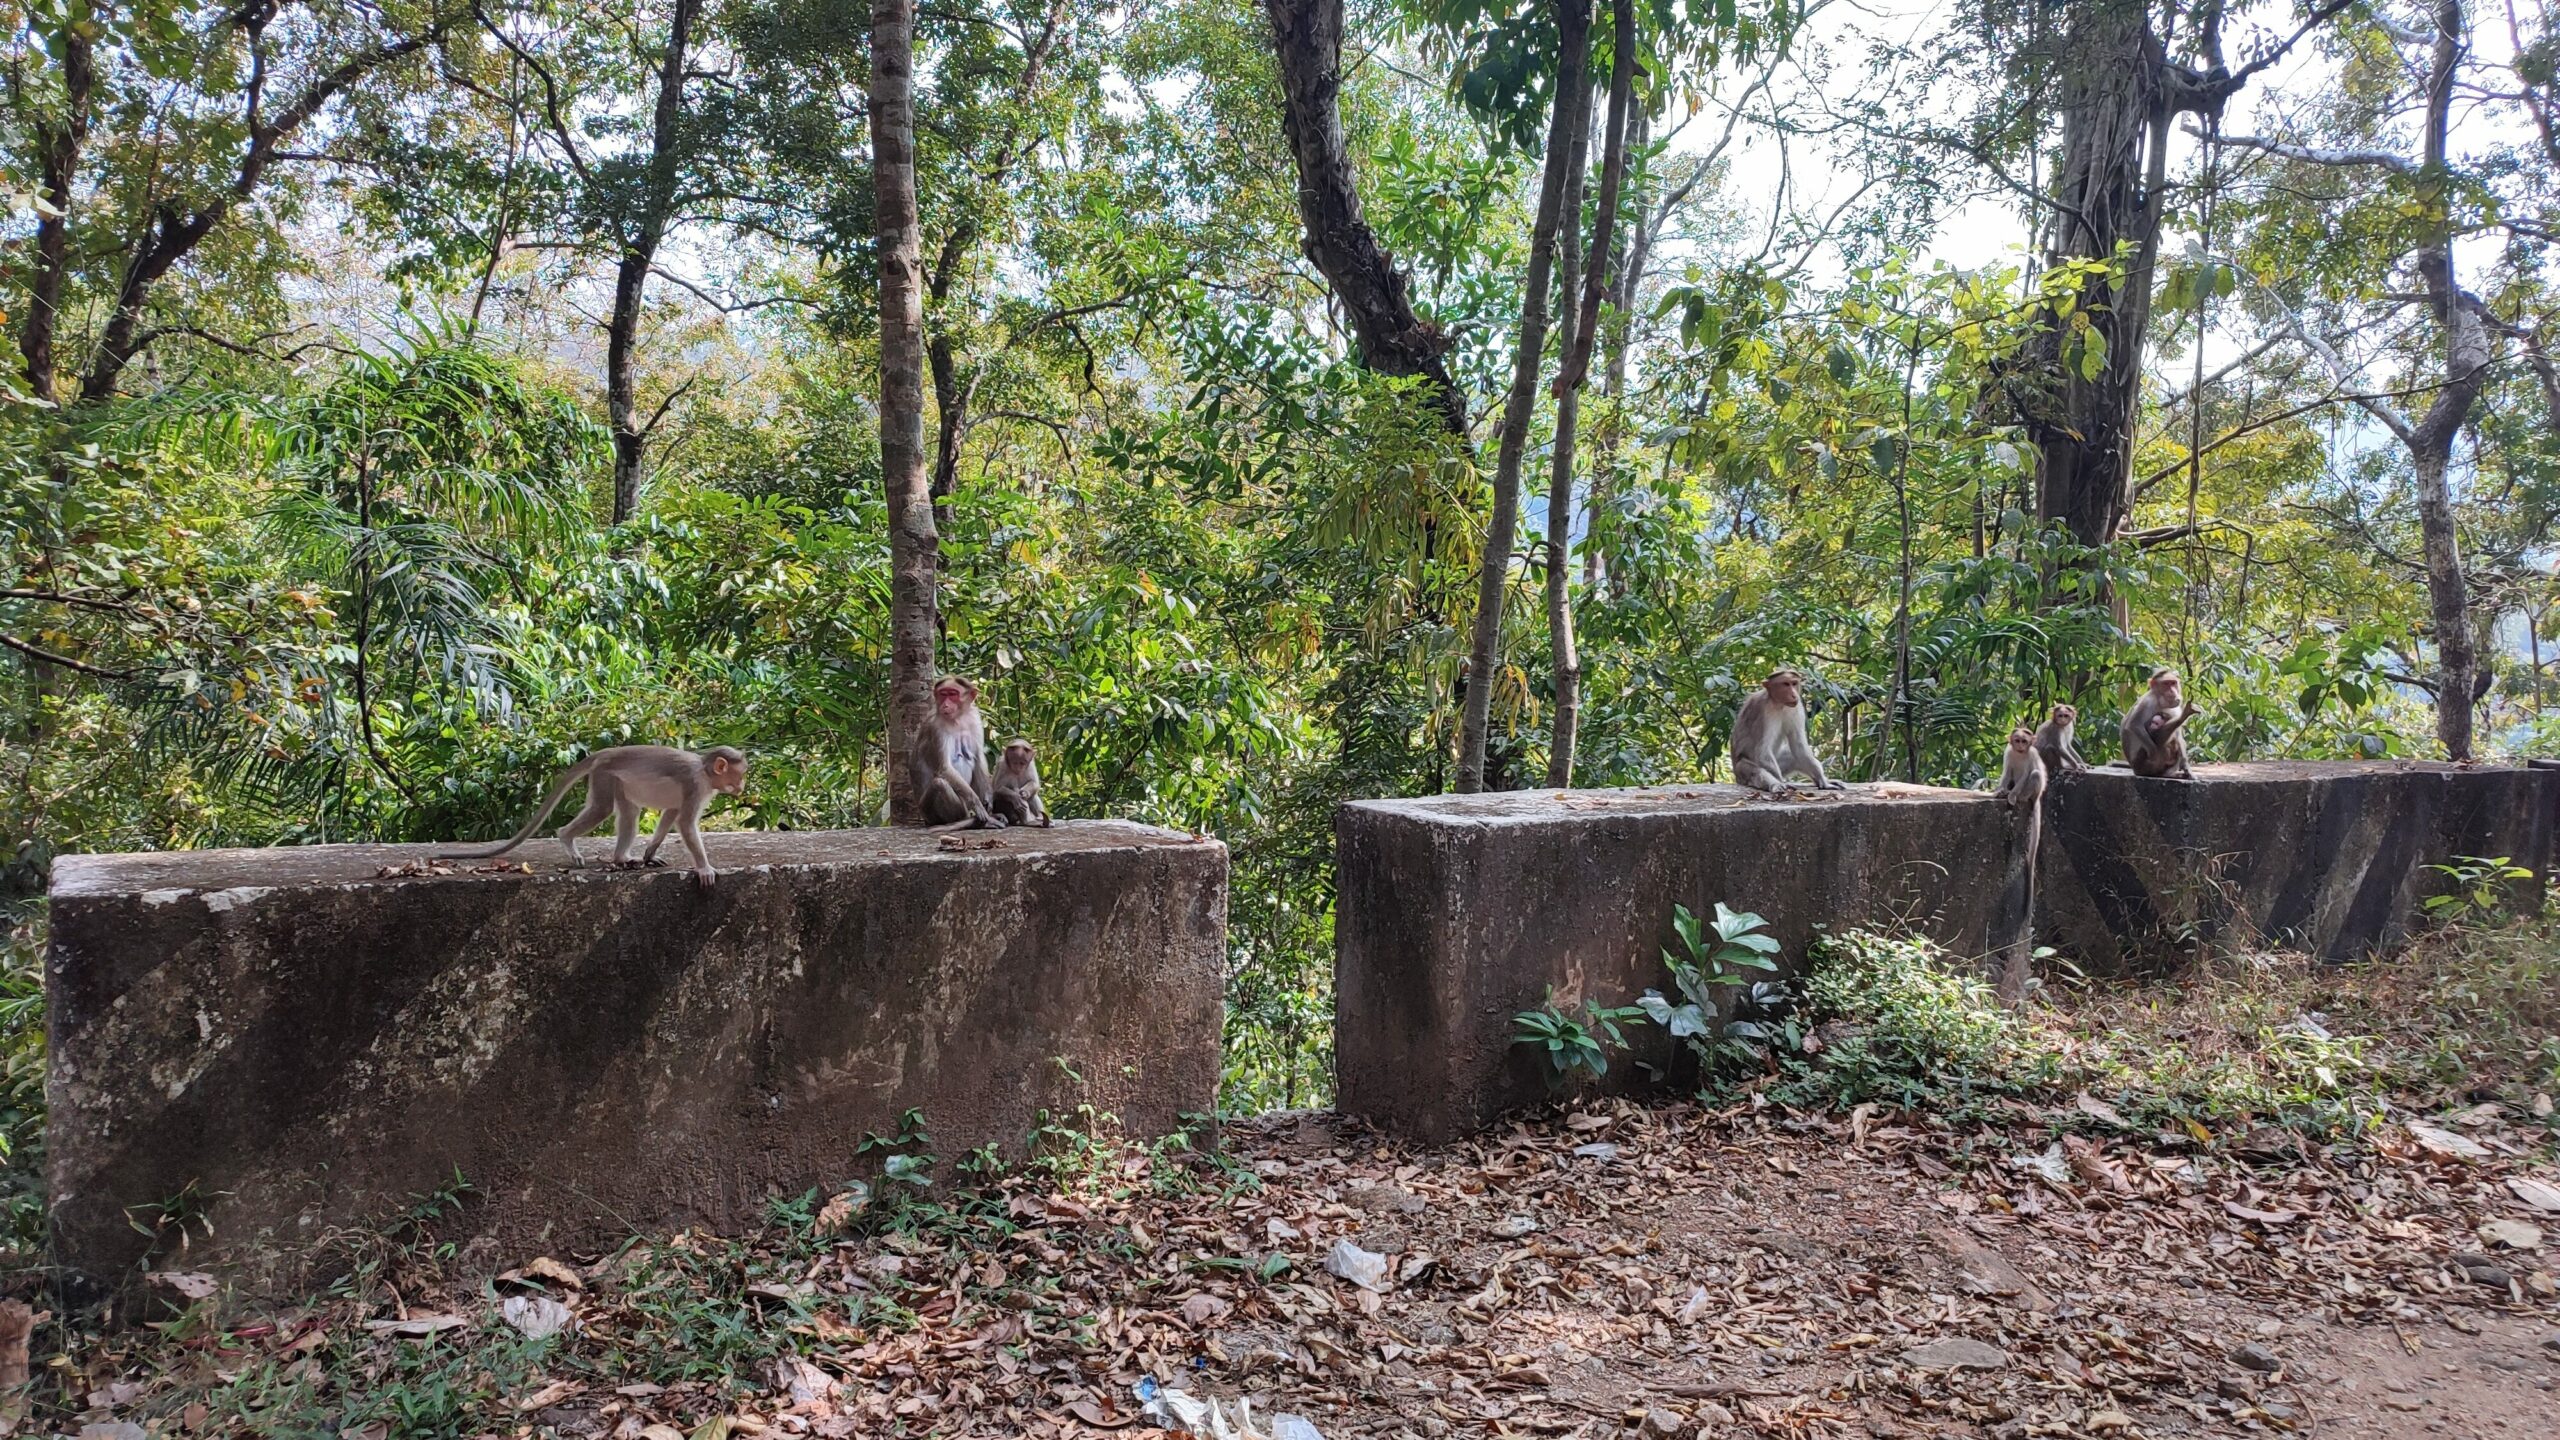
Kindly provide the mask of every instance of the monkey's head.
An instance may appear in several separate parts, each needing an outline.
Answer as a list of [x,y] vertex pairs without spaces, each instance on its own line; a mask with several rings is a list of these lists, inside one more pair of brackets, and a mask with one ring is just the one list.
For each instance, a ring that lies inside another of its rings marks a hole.
[[1003,765],[1008,770],[1018,774],[1028,774],[1035,764],[1035,754],[1032,742],[1025,738],[1015,738],[1005,744],[1002,754]]
[[2034,732],[2023,727],[2014,728],[2009,738],[2008,749],[2013,752],[2025,752],[2033,749],[2035,742]]
[[2180,678],[2174,669],[2163,668],[2155,671],[2150,677],[2148,683],[2151,694],[2166,703],[2177,703],[2180,692]]
[[1763,682],[1763,689],[1777,705],[1786,708],[1794,708],[1801,703],[1802,675],[1793,669],[1781,669],[1771,673]]
[[977,696],[977,687],[971,682],[955,677],[946,677],[938,681],[933,691],[937,715],[946,722],[957,722],[964,711],[974,709]]
[[2068,704],[2057,704],[2052,707],[2050,717],[2053,722],[2062,726],[2068,727],[2076,723],[2077,713],[2076,708]]
[[734,795],[743,793],[748,758],[740,751],[732,747],[722,746],[706,752],[704,758],[704,770],[713,790]]

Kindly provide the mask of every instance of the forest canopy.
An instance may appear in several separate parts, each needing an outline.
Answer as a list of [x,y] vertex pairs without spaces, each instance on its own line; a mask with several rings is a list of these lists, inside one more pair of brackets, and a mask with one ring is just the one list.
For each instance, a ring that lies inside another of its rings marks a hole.
[[[2552,275],[2560,12],[2511,0],[1944,0],[1891,12],[1819,0],[952,0],[916,10],[912,143],[936,663],[980,682],[991,726],[1038,744],[1051,811],[1213,831],[1234,848],[1228,1099],[1239,1108],[1320,1101],[1328,1084],[1332,807],[1348,797],[1722,779],[1734,711],[1772,667],[1802,669],[1816,746],[1836,776],[1984,785],[2012,725],[2076,702],[2092,756],[2154,667],[2176,666],[2202,712],[2187,736],[2198,757],[2506,757],[2542,748],[2560,448]],[[69,851],[504,835],[558,768],[601,744],[739,745],[755,778],[719,825],[806,828],[878,824],[889,799],[892,546],[884,481],[871,7],[832,0],[7,1],[0,224],[0,899],[33,925],[50,856]],[[34,991],[22,927],[14,1013]]]

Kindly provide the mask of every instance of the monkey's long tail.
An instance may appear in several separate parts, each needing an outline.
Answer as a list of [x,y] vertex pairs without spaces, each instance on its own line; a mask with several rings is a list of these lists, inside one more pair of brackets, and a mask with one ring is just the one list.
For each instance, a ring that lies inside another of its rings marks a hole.
[[440,852],[430,857],[437,860],[472,860],[493,858],[506,854],[532,837],[569,791],[593,769],[596,760],[591,757],[582,760],[565,772],[548,796],[524,826],[510,839],[494,846],[471,850]]

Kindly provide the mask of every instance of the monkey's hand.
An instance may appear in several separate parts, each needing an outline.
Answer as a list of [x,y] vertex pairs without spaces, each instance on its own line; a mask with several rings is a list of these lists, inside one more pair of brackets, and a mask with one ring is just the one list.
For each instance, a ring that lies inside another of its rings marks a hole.
[[991,811],[981,812],[980,821],[982,828],[995,829],[1007,828],[1009,823],[1004,817]]
[[1052,822],[1051,818],[1044,813],[1039,820],[1039,824],[1040,828],[1050,828]]
[[699,891],[708,892],[716,889],[716,872],[708,869],[694,871],[694,879],[696,887]]
[[1845,791],[1848,787],[1844,782],[1826,777],[1818,788],[1836,791]]

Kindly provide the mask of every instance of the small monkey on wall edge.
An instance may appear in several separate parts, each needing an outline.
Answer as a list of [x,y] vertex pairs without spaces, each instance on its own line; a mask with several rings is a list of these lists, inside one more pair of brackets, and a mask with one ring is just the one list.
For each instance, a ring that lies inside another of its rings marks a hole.
[[698,830],[699,817],[717,793],[742,794],[748,761],[742,752],[727,745],[698,753],[663,746],[639,745],[597,750],[564,771],[527,823],[512,838],[491,847],[435,853],[436,860],[483,860],[507,854],[530,838],[575,784],[584,779],[590,788],[586,806],[557,834],[573,866],[585,864],[576,841],[611,812],[617,823],[612,865],[624,869],[634,864],[629,855],[642,810],[658,810],[660,821],[637,864],[654,867],[658,851],[671,833],[679,834],[693,859],[695,884],[706,891],[716,885],[716,872],[709,861]]

